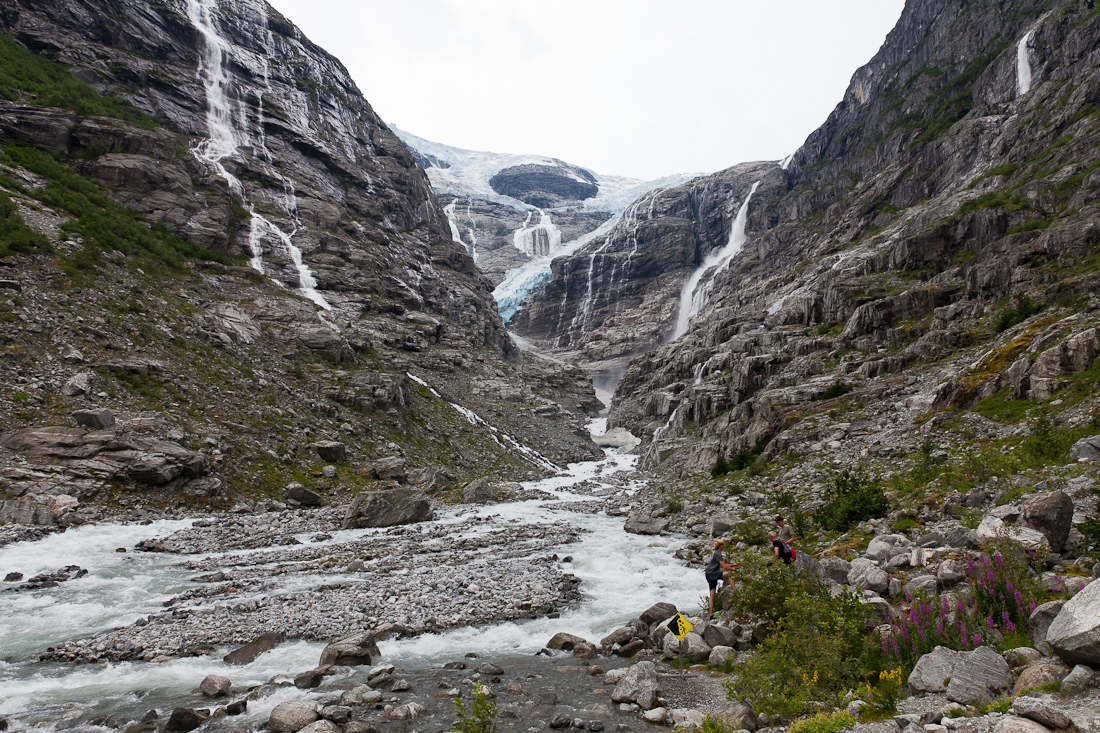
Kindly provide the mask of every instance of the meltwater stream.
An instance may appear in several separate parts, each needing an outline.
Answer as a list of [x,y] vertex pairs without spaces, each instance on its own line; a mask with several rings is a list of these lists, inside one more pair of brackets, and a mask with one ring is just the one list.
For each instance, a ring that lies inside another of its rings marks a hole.
[[[35,653],[66,640],[87,638],[102,630],[127,625],[146,615],[163,611],[162,604],[190,586],[195,573],[177,565],[188,556],[115,551],[148,538],[163,537],[192,523],[188,519],[148,524],[107,524],[78,528],[34,542],[17,543],[0,549],[0,572],[22,571],[26,577],[73,563],[89,570],[86,576],[36,591],[0,592],[0,718],[7,718],[13,731],[42,728],[104,731],[90,722],[110,715],[121,721],[140,719],[147,710],[212,704],[190,693],[207,674],[223,674],[233,681],[235,691],[260,684],[279,672],[293,674],[316,666],[323,644],[314,642],[290,641],[243,667],[229,667],[220,660],[228,647],[205,657],[185,657],[161,663],[137,662],[72,665],[31,661]],[[520,658],[529,660],[556,631],[567,631],[596,641],[657,601],[669,601],[681,608],[694,609],[700,597],[699,579],[672,556],[682,538],[633,536],[622,531],[623,519],[602,513],[580,513],[567,508],[621,489],[621,479],[629,476],[628,495],[645,480],[631,475],[638,457],[610,452],[601,460],[572,464],[561,474],[522,485],[555,497],[483,506],[466,505],[444,509],[421,527],[455,525],[475,514],[481,519],[477,531],[491,532],[523,523],[541,526],[561,520],[584,530],[577,541],[553,549],[560,556],[573,556],[563,568],[582,579],[583,603],[557,617],[472,627],[381,643],[382,661],[410,670],[438,666],[475,651],[503,665]],[[308,699],[319,695],[291,687],[249,704],[247,715],[223,720],[225,728],[261,725],[277,703],[290,699]],[[332,575],[286,577],[271,594],[333,582]],[[332,543],[346,542],[376,530],[333,532]],[[237,553],[214,553],[205,558],[229,557]],[[213,720],[206,728],[223,726]],[[614,475],[617,486],[605,481]]]

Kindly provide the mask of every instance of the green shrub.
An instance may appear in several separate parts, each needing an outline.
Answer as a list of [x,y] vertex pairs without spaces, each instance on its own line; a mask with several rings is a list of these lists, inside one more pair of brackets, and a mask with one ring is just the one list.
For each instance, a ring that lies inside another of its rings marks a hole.
[[833,733],[854,726],[858,721],[856,716],[844,710],[838,710],[831,713],[822,712],[807,718],[800,719],[791,724],[788,733]]
[[477,682],[473,688],[473,698],[471,704],[471,711],[467,713],[460,697],[454,698],[458,720],[451,730],[460,733],[493,733],[496,729],[495,721],[498,714],[496,701],[488,698],[488,689],[483,685]]
[[1019,294],[1016,299],[1015,306],[1004,309],[998,316],[994,326],[996,332],[1002,332],[1041,312],[1044,306],[1031,300],[1026,294]]
[[729,473],[751,467],[766,448],[768,440],[762,439],[752,446],[743,446],[729,456],[728,458],[720,455],[711,471],[711,475],[716,478]]
[[48,240],[40,234],[26,226],[14,202],[5,194],[0,191],[0,257],[5,257],[17,253],[27,253],[42,248],[48,247]]
[[847,394],[853,391],[854,387],[839,380],[832,385],[825,389],[823,393],[814,399],[821,400],[830,400]]
[[834,476],[824,496],[825,504],[816,511],[814,516],[818,523],[827,529],[843,531],[860,522],[868,519],[886,516],[890,509],[890,503],[881,487],[861,470],[853,471],[847,468]]

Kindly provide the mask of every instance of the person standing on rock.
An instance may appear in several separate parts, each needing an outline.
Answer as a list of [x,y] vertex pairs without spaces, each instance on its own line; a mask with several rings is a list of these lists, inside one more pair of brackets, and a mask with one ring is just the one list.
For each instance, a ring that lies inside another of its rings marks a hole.
[[783,542],[778,537],[775,531],[769,531],[768,535],[771,543],[775,560],[781,559],[787,565],[791,564],[792,560],[792,556],[790,548]]
[[714,551],[704,570],[709,587],[709,614],[713,618],[716,592],[718,581],[723,579],[732,590],[733,583],[729,574],[738,565],[729,563],[725,560],[723,552],[724,548],[724,541],[718,538],[714,543]]

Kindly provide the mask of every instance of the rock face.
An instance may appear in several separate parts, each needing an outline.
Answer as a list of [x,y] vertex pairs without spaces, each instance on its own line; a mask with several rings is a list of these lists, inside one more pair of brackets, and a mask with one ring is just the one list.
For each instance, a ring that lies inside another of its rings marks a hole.
[[1066,602],[1047,630],[1046,641],[1052,648],[1055,654],[1068,664],[1081,664],[1093,667],[1100,666],[1100,582],[1094,581]]
[[422,493],[410,488],[399,488],[390,490],[373,492],[362,492],[357,495],[347,510],[342,525],[344,529],[354,528],[383,527],[414,523],[431,519],[434,514],[427,497]]

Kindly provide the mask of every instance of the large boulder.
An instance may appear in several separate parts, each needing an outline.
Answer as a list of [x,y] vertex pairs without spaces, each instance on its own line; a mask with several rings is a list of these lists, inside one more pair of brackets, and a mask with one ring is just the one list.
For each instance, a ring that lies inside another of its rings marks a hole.
[[315,442],[309,445],[309,449],[318,456],[321,460],[331,464],[335,464],[342,463],[347,460],[347,449],[344,443],[336,441],[327,440]]
[[836,557],[828,557],[820,561],[820,565],[824,573],[826,579],[830,579],[842,585],[848,583],[848,575],[850,568],[850,564],[846,560]]
[[494,503],[498,500],[494,488],[487,477],[482,477],[470,482],[463,487],[462,492],[462,502],[474,504]]
[[867,550],[864,554],[877,562],[881,562],[891,557],[912,544],[910,540],[902,535],[894,534],[892,535],[881,535],[872,539],[869,544]]
[[226,654],[222,659],[226,664],[237,665],[244,665],[249,664],[261,654],[277,647],[285,641],[285,636],[277,632],[265,632],[244,646]]
[[662,532],[668,530],[670,523],[668,519],[661,518],[657,518],[642,514],[638,514],[629,516],[624,526],[624,531],[634,534],[643,535],[658,535]]
[[552,637],[546,646],[548,649],[570,651],[580,644],[588,644],[587,639],[564,632],[559,632]]
[[1059,599],[1050,601],[1039,606],[1030,614],[1028,622],[1028,629],[1030,637],[1038,650],[1046,654],[1052,653],[1046,639],[1049,628],[1066,603],[1065,599]]
[[664,637],[663,644],[663,651],[665,658],[674,659],[685,657],[696,663],[706,662],[710,656],[711,648],[700,635],[692,631],[687,634],[683,639],[677,639],[674,634],[669,634]]
[[432,520],[433,512],[429,501],[425,493],[409,488],[396,488],[389,490],[370,492],[359,492],[349,506],[342,523],[342,529],[394,526]]
[[864,558],[858,558],[851,563],[847,578],[848,584],[856,588],[864,588],[880,595],[886,592],[889,586],[889,575],[877,567],[874,561]]
[[1057,656],[1070,665],[1081,664],[1093,667],[1100,666],[1100,582],[1093,581],[1066,603],[1051,624],[1047,631],[1046,640]]
[[1053,552],[1061,552],[1069,535],[1074,511],[1073,500],[1061,490],[1033,498],[1025,503],[1021,515],[1021,523],[1027,527],[1041,532],[1046,538]]
[[975,700],[991,701],[998,690],[1005,690],[1011,688],[1013,682],[1011,670],[1003,657],[991,648],[983,645],[969,652],[959,652],[946,692],[947,699],[962,704],[969,704]]
[[919,658],[909,678],[908,683],[910,688],[914,694],[927,693],[942,693],[946,691],[948,684],[953,676],[954,669],[958,659],[958,652],[942,646],[936,646],[933,651],[923,655]]
[[1013,692],[1016,696],[1028,690],[1035,689],[1041,685],[1059,682],[1070,672],[1070,668],[1057,658],[1046,658],[1028,667],[1021,673],[1014,686]]
[[204,678],[200,684],[199,690],[205,697],[219,697],[227,695],[232,686],[230,680],[224,676],[211,674]]
[[312,702],[300,701],[288,701],[276,705],[270,714],[267,729],[279,733],[295,733],[312,723],[320,718],[316,704]]
[[1029,549],[1036,549],[1050,547],[1045,535],[1037,530],[1017,525],[1009,525],[994,516],[984,516],[977,530],[977,534],[980,540],[986,540],[1001,537],[1008,537],[1020,543]]
[[1096,461],[1100,460],[1100,435],[1083,437],[1075,443],[1069,451],[1071,459],[1078,462],[1085,461]]
[[333,665],[346,666],[371,664],[373,660],[381,656],[374,633],[370,631],[360,631],[329,643],[322,652],[318,666]]
[[113,412],[110,409],[104,408],[98,409],[83,409],[74,411],[71,415],[78,425],[89,428],[93,430],[102,430],[110,428],[115,424],[115,420]]
[[1066,729],[1072,727],[1073,723],[1069,716],[1052,705],[1054,701],[1048,696],[1041,697],[1021,696],[1015,699],[1011,708],[1011,712],[1018,716],[1027,718],[1053,729]]
[[643,661],[631,666],[615,686],[611,696],[612,701],[618,703],[635,703],[645,710],[651,709],[655,706],[659,692],[656,667],[652,661]]
[[1011,715],[1001,718],[993,728],[993,733],[1051,733],[1046,727],[1030,719]]
[[658,602],[649,608],[639,616],[640,620],[651,625],[658,622],[673,617],[677,612],[677,607],[673,604],[665,602]]

